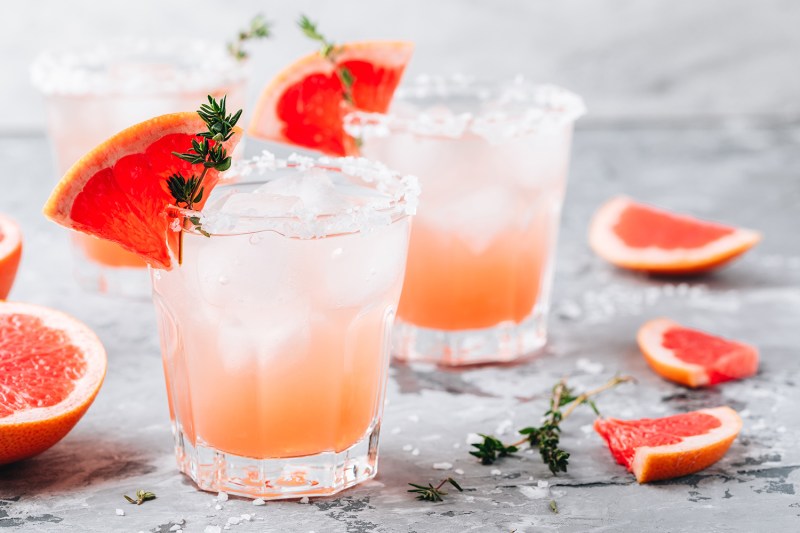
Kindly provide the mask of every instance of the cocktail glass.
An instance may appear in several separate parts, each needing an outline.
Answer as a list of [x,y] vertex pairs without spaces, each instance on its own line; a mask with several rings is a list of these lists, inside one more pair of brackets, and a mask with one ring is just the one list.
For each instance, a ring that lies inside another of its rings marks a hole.
[[169,271],[152,270],[152,286],[159,320],[164,368],[179,467],[202,489],[268,499],[331,494],[376,476],[378,443],[389,356],[390,332],[404,277],[410,222],[418,192],[415,179],[401,177],[365,160],[291,158],[287,164],[266,155],[231,169],[241,175],[231,183],[217,185],[201,215],[200,229],[187,222],[182,232],[182,262]]
[[[63,175],[78,159],[115,133],[144,120],[163,114],[181,111],[193,111],[209,94],[219,97],[227,94],[229,108],[238,109],[244,106],[246,95],[246,70],[243,64],[229,56],[224,45],[192,40],[124,40],[100,44],[90,49],[70,52],[63,51],[42,53],[31,67],[32,81],[45,97],[49,135],[53,149],[58,176]],[[115,244],[76,232],[72,234],[76,278],[85,288],[99,292],[145,298],[149,295],[146,266],[141,259]]]
[[418,177],[424,192],[411,236],[408,266],[395,329],[393,353],[402,360],[435,362],[447,366],[512,361],[534,353],[544,346],[557,234],[567,174],[573,123],[585,111],[581,98],[558,87],[533,85],[521,79],[500,83],[478,83],[462,78],[440,79],[427,78],[401,88],[388,115],[356,113],[347,116],[346,129],[360,140],[362,155]]

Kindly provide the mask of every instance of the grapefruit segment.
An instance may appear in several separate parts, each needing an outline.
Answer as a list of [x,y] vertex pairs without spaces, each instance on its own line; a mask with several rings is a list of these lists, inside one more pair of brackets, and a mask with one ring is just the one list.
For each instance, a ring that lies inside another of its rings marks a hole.
[[759,361],[758,350],[754,347],[740,342],[729,340],[700,331],[684,327],[670,320],[662,318],[650,321],[642,326],[637,335],[638,344],[646,360],[656,373],[667,379],[693,388],[717,384],[727,381],[749,377],[757,372]]
[[[369,112],[385,113],[413,51],[413,43],[388,41],[351,42],[342,45],[334,63],[315,52],[302,58],[280,72],[261,93],[247,132],[254,137],[318,150],[330,155],[342,156],[352,152],[354,148],[343,126],[344,116],[353,109]],[[342,84],[336,71],[337,67],[349,69],[354,80],[351,89],[352,105],[346,103]]]
[[22,246],[22,237],[21,232],[16,222],[7,216],[0,215],[0,300],[5,299],[10,291],[16,276],[21,256]]
[[30,457],[45,451],[64,437],[84,414],[94,399],[102,383],[106,369],[106,353],[100,341],[88,327],[68,315],[48,308],[28,304],[1,302],[0,307],[0,465]]
[[[116,243],[139,256],[155,268],[170,268],[172,261],[167,244],[172,220],[165,210],[174,201],[166,185],[167,178],[178,171],[187,177],[200,172],[199,168],[174,156],[172,152],[188,152],[193,139],[201,140],[197,133],[206,129],[206,125],[196,113],[185,112],[160,116],[133,126],[117,134],[93,149],[71,167],[53,191],[44,208],[44,215],[62,225]],[[218,179],[218,172],[210,168],[203,182],[206,199]],[[241,129],[235,128],[235,134],[224,144],[229,154],[241,138]],[[201,202],[195,205],[196,210],[202,208]]]
[[617,197],[604,204],[595,214],[591,223],[589,238],[590,247],[601,257],[619,267],[656,273],[675,274],[686,274],[707,271],[726,263],[747,251],[760,240],[760,233],[753,231],[701,220],[686,215],[678,214],[640,203],[626,197]]
[[737,413],[728,407],[717,407],[655,419],[623,420],[611,418],[595,420],[594,428],[606,442],[616,461],[633,473],[639,483],[675,478],[697,472],[713,464],[723,457],[740,430],[743,423]]

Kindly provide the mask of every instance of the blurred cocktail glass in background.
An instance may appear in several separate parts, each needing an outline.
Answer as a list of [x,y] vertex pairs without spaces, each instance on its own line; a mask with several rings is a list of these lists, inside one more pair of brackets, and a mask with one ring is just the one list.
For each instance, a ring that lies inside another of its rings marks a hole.
[[[228,53],[224,44],[199,41],[170,39],[158,40],[135,40],[129,39],[98,44],[90,48],[72,51],[59,50],[41,53],[31,67],[31,79],[45,98],[48,132],[55,159],[56,178],[62,176],[79,158],[116,133],[141,121],[163,114],[193,110],[210,94],[216,97],[227,95],[230,109],[239,109],[245,107],[247,72],[244,62],[238,61]],[[145,265],[141,259],[116,245],[84,234],[72,233],[75,262],[75,274],[82,287],[104,293],[146,298],[150,291]]]
[[422,189],[419,215],[414,220],[407,270],[394,335],[394,355],[403,360],[419,360],[451,365],[512,361],[533,353],[544,346],[559,222],[568,169],[573,123],[585,111],[581,98],[558,87],[535,85],[520,79],[504,82],[478,83],[462,77],[446,78],[424,78],[400,88],[389,114],[352,113],[346,119],[346,129],[359,140],[363,156],[419,177]]

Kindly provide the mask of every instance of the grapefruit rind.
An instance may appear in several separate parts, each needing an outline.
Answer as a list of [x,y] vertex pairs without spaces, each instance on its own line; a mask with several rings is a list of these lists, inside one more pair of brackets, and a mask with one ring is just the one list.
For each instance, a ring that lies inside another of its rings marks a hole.
[[698,412],[708,414],[720,420],[721,425],[704,434],[687,437],[683,437],[681,442],[656,447],[644,446],[636,448],[631,469],[639,483],[675,478],[698,472],[719,461],[726,453],[742,427],[741,417],[732,409],[724,406],[715,408],[699,410]]
[[83,376],[74,382],[74,388],[65,399],[54,405],[47,407],[30,409],[0,418],[0,465],[34,456],[46,450],[58,442],[69,432],[85,413],[98,393],[105,376],[107,365],[106,353],[100,340],[87,326],[66,314],[42,306],[12,302],[2,302],[0,306],[0,314],[20,314],[34,316],[41,320],[44,326],[66,332],[71,344],[83,353],[88,364],[86,372]]
[[0,215],[0,300],[6,298],[13,284],[18,268],[21,257],[22,247],[22,235],[18,225],[15,221],[5,215]]
[[[645,323],[639,330],[637,334],[637,341],[641,351],[648,363],[655,372],[667,379],[692,388],[704,387],[712,384],[708,369],[701,365],[684,361],[677,357],[672,350],[663,346],[663,339],[666,332],[676,328],[683,329],[688,329],[673,321],[665,318],[658,318]],[[728,376],[725,380],[741,379],[754,374],[758,367],[758,350],[751,346],[736,341],[736,343],[749,349],[755,360],[750,362],[748,366],[752,371],[743,372],[734,376]]]
[[[589,243],[591,247],[599,256],[618,267],[647,272],[668,274],[697,273],[707,271],[724,264],[744,253],[760,241],[762,235],[757,231],[740,228],[731,228],[732,232],[698,248],[679,248],[667,250],[658,247],[634,248],[626,245],[613,230],[623,211],[629,206],[638,202],[620,195],[604,204],[595,214],[590,225]],[[663,211],[671,216],[703,224],[705,221],[684,215]]]
[[[322,57],[317,51],[303,57],[286,67],[271,80],[262,92],[254,109],[247,133],[254,137],[277,142],[286,142],[282,132],[284,123],[276,114],[278,103],[287,88],[314,74],[332,75],[336,67],[330,61]],[[372,62],[388,68],[404,68],[408,62],[413,51],[413,43],[402,41],[364,41],[346,43],[335,60],[338,64],[353,60]]]

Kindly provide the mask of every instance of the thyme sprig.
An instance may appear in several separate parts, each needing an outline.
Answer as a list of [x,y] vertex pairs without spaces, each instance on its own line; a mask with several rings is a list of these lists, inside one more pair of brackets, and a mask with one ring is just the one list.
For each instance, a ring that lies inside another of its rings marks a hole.
[[591,398],[622,383],[633,381],[631,376],[616,376],[603,385],[589,391],[576,395],[563,378],[552,389],[549,406],[540,425],[526,427],[519,430],[523,438],[510,444],[505,444],[494,436],[481,434],[483,441],[471,445],[476,449],[468,452],[479,459],[483,465],[490,465],[500,458],[511,455],[519,450],[522,445],[526,444],[539,450],[543,462],[553,474],[567,471],[570,454],[560,447],[561,423],[574,412],[577,407],[586,404],[599,416],[599,410]]
[[417,493],[417,500],[436,502],[441,502],[448,493],[441,488],[448,482],[460,492],[464,491],[457,481],[450,477],[449,477],[442,480],[438,485],[434,486],[430,483],[423,485],[413,483],[409,483],[413,488],[408,490],[409,493]]
[[249,27],[239,32],[235,41],[232,41],[227,44],[227,51],[238,61],[244,61],[249,57],[249,53],[244,48],[244,44],[249,41],[267,38],[271,36],[271,23],[267,21],[262,14],[257,14],[251,21]]
[[316,23],[312,22],[306,15],[302,15],[297,23],[299,27],[306,36],[320,44],[320,55],[331,63],[334,67],[336,73],[342,85],[344,100],[349,104],[353,104],[352,88],[354,81],[354,77],[351,71],[346,67],[337,64],[338,55],[342,52],[342,48],[326,38],[318,31]]
[[140,505],[146,501],[156,499],[155,493],[149,491],[141,490],[141,489],[136,491],[135,495],[135,499],[130,497],[127,495],[123,495],[128,502],[132,504]]

